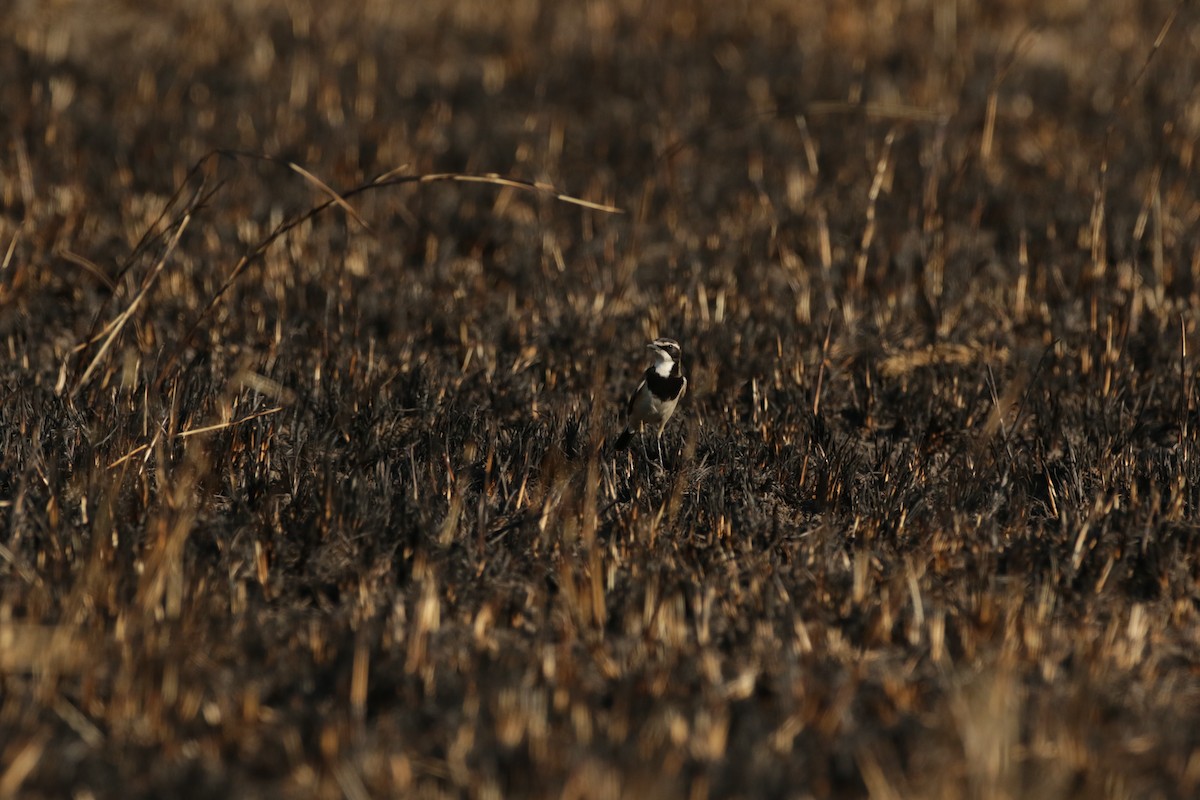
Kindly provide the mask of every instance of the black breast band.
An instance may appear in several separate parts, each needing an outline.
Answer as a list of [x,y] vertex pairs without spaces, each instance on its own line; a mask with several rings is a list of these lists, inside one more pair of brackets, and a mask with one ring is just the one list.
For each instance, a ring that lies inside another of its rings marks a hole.
[[[651,393],[660,400],[669,400],[677,398],[684,384],[684,379],[680,374],[673,374],[664,378],[652,368],[647,371],[645,378],[646,384]],[[676,364],[676,373],[679,369]]]

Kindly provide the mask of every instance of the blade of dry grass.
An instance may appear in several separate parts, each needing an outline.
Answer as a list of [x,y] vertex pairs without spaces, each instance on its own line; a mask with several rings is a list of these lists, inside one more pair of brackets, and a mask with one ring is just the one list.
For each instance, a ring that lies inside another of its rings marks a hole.
[[190,214],[184,216],[174,233],[165,250],[147,276],[138,292],[126,308],[115,317],[104,329],[100,335],[104,339],[97,352],[72,388],[72,394],[77,394],[89,381],[93,373],[109,350],[125,326],[133,316],[152,287],[174,251],[191,220]]

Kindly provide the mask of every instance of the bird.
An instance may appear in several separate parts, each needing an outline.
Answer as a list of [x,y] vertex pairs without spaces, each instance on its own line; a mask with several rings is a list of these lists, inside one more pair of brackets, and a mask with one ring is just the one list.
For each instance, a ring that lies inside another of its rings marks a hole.
[[[626,448],[634,435],[641,432],[643,425],[655,426],[660,463],[662,458],[661,436],[667,422],[671,418],[687,388],[687,380],[682,373],[681,349],[678,342],[669,338],[658,338],[646,345],[654,355],[654,362],[645,370],[644,377],[627,402],[625,428],[613,446],[618,450]],[[645,444],[642,440],[643,456],[646,457]]]

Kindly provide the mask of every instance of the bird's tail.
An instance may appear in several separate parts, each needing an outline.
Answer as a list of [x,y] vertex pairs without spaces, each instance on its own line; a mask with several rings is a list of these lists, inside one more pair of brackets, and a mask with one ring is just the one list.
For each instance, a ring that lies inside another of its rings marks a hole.
[[633,428],[626,428],[614,444],[614,450],[623,450],[628,446],[634,434]]

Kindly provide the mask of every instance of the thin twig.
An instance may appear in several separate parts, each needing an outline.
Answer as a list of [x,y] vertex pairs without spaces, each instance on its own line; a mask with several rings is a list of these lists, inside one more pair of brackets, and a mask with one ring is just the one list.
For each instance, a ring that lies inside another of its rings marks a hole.
[[236,420],[213,424],[198,428],[187,429],[176,434],[175,438],[186,438],[196,435],[214,432],[239,425],[254,419],[274,414],[283,410],[283,406],[279,406],[255,412]]
[[[341,193],[328,189],[331,198],[310,208],[305,212],[279,223],[273,230],[242,255],[226,279],[210,298],[162,366],[154,382],[156,388],[161,387],[178,364],[180,355],[189,344],[203,321],[248,267],[264,255],[276,241],[297,227],[314,218],[333,206],[348,208],[348,199],[363,193],[389,186],[408,184],[426,184],[436,182],[468,182],[502,186],[551,195],[556,200],[594,210],[609,213],[624,213],[619,207],[585,200],[559,192],[550,184],[510,178],[494,174],[444,173],[424,174],[398,174],[398,170],[391,170],[368,182],[361,184]],[[267,155],[230,150],[213,151],[228,158],[247,158],[285,165],[294,171],[299,171],[292,162]]]
[[364,230],[371,231],[370,227],[345,199],[323,181],[308,170],[294,162],[288,161],[287,166],[292,170],[306,179],[324,193],[358,223]]
[[191,220],[190,213],[182,220],[166,249],[145,280],[139,292],[125,309],[107,327],[107,336],[83,374],[76,383],[74,388],[76,392],[87,383],[93,372],[115,341],[118,335],[135,312],[162,271],[168,258],[172,255],[181,237]]

